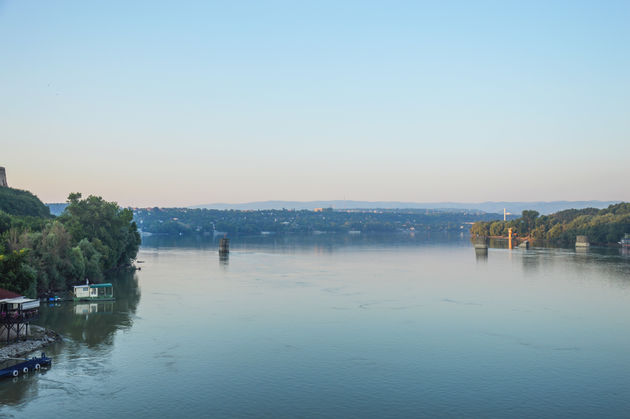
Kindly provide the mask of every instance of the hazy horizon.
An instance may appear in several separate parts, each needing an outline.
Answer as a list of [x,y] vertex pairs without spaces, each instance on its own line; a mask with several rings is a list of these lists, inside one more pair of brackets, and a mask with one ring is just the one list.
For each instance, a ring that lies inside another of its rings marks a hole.
[[44,202],[64,202],[70,192],[99,195],[125,206],[192,206],[210,202],[239,203],[272,200],[311,201],[323,196],[336,200],[434,202],[630,200],[627,177],[630,148],[630,50],[630,2],[513,3],[469,2],[430,3],[412,2],[382,3],[321,1],[316,3],[270,2],[37,2],[0,1],[0,85],[1,165],[6,167],[9,186],[35,192]]
[[[471,202],[412,202],[390,201],[319,200],[311,201],[291,201],[276,200],[272,201],[260,201],[241,203],[210,203],[186,206],[176,205],[172,207],[159,207],[163,208],[178,208],[224,210],[280,210],[284,209],[295,210],[313,210],[317,208],[332,208],[336,210],[370,210],[374,209],[391,210],[412,210],[463,211],[468,210],[481,211],[488,213],[502,214],[505,209],[510,215],[519,216],[523,210],[535,210],[544,215],[568,209],[598,208],[602,209],[621,201],[541,201],[509,202],[501,201]],[[45,203],[51,207],[51,212],[57,215],[64,209],[66,203]],[[136,208],[152,208],[157,206],[150,205],[145,207],[133,207]]]

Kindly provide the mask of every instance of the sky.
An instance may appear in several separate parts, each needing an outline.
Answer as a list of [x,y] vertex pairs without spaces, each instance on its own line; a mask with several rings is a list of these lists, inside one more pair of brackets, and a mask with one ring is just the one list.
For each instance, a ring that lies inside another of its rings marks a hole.
[[324,1],[32,1],[0,1],[0,166],[6,167],[9,186],[32,191],[45,202],[64,202],[71,191],[97,195],[126,206],[183,206],[218,202],[233,203],[268,200],[463,201],[630,200],[630,2],[626,1]]

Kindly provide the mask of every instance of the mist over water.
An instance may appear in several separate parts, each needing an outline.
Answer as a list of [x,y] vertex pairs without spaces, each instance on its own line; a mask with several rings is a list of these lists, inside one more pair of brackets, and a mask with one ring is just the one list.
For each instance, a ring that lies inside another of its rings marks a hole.
[[63,334],[64,342],[46,350],[54,357],[51,370],[0,383],[0,414],[9,416],[46,415],[61,413],[69,417],[131,415],[139,417],[211,416],[216,417],[418,417],[595,416],[622,417],[630,408],[630,365],[627,361],[630,346],[630,258],[614,249],[578,253],[571,249],[489,250],[487,258],[478,256],[467,239],[460,235],[427,237],[322,235],[305,237],[232,238],[230,256],[219,258],[216,239],[199,237],[147,237],[139,254],[142,270],[114,281],[117,302],[93,304],[66,303],[42,308],[39,323]]

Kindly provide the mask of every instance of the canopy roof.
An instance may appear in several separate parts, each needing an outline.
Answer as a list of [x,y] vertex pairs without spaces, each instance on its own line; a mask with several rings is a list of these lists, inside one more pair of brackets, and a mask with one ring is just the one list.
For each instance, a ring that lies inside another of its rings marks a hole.
[[35,299],[31,299],[24,297],[23,297],[19,296],[21,297],[4,299],[0,300],[0,302],[1,302],[17,304],[35,301],[39,301]]
[[85,287],[96,288],[103,288],[112,287],[112,284],[110,283],[103,283],[101,284],[87,284],[74,286],[74,288],[81,288]]
[[3,288],[0,288],[0,299],[16,298],[21,296],[21,295]]

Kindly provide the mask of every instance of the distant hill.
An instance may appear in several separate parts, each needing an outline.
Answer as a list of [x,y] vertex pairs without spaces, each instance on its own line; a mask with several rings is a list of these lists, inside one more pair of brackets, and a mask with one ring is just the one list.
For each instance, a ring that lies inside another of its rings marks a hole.
[[65,209],[68,205],[67,203],[47,203],[48,208],[50,209],[50,213],[53,215],[58,216],[62,214]]
[[477,210],[492,213],[503,213],[504,207],[508,212],[518,215],[524,210],[535,210],[542,214],[548,214],[568,209],[596,208],[601,209],[621,201],[590,201],[512,202],[503,201],[495,202],[468,203],[456,202],[439,202],[429,203],[382,201],[355,201],[333,200],[331,201],[309,201],[305,202],[295,201],[266,201],[235,204],[218,203],[193,206],[193,208],[250,210],[283,209],[308,209],[333,207],[335,209],[364,209],[368,208],[391,209],[444,209]]
[[23,216],[46,217],[50,216],[49,208],[31,192],[7,187],[0,187],[0,210],[11,215]]

